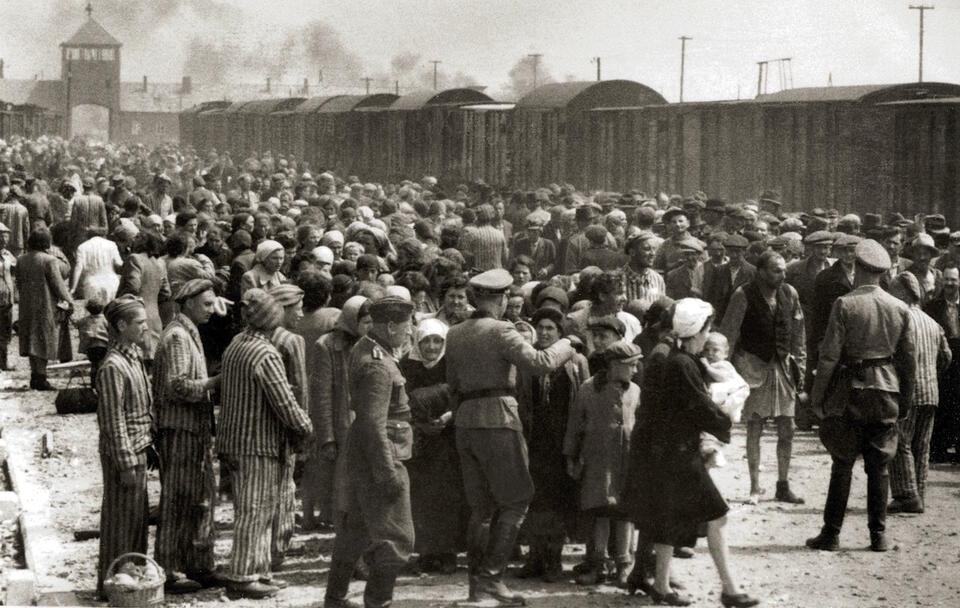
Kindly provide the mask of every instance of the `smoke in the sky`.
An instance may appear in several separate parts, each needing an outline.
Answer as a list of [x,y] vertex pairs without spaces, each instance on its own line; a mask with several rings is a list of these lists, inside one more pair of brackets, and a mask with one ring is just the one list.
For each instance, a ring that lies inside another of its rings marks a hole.
[[509,72],[509,82],[505,95],[512,99],[519,99],[534,89],[534,70],[536,62],[536,84],[540,85],[555,82],[543,57],[537,61],[533,56],[525,55],[516,62]]

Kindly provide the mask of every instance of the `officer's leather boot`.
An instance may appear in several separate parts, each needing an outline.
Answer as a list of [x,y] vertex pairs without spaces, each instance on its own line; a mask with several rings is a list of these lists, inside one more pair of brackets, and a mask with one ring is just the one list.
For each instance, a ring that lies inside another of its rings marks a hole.
[[885,474],[868,475],[867,484],[868,495],[867,499],[868,525],[871,541],[871,550],[876,551],[886,551],[888,546],[885,537],[886,506],[889,489],[889,476]]
[[390,567],[384,567],[378,566],[372,568],[365,586],[364,599],[364,608],[388,608],[392,605],[394,588],[399,569]]
[[468,596],[469,601],[473,602],[478,601],[476,594],[476,587],[477,581],[480,571],[481,563],[489,541],[490,527],[489,523],[478,523],[471,520],[468,532],[467,544],[468,572],[469,589]]
[[324,602],[324,608],[361,608],[359,603],[346,599],[354,569],[354,564],[347,561],[339,561],[335,560],[331,564],[328,576]]
[[525,606],[525,601],[523,597],[512,592],[503,582],[503,574],[514,546],[519,529],[519,524],[499,521],[490,529],[490,540],[487,546],[476,582],[475,589],[475,595],[479,598],[487,597],[495,600],[502,606]]

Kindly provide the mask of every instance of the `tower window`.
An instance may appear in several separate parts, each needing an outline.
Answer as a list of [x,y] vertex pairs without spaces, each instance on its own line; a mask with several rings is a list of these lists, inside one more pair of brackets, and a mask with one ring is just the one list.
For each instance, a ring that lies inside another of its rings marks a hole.
[[66,49],[67,51],[67,59],[72,60],[79,60],[81,57],[81,52],[80,54],[81,49],[74,47],[70,47]]
[[115,50],[111,48],[105,48],[101,50],[101,61],[115,61]]

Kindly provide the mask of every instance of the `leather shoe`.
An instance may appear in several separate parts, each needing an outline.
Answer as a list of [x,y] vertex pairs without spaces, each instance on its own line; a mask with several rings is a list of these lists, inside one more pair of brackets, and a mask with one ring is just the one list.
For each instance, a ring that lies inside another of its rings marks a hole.
[[887,513],[893,514],[898,513],[913,513],[918,514],[924,512],[924,506],[921,500],[917,497],[910,497],[912,498],[899,499],[895,499],[887,506]]
[[811,549],[826,551],[837,551],[839,548],[839,540],[837,535],[831,534],[826,532],[822,532],[817,536],[806,540],[806,546]]
[[198,591],[203,588],[202,584],[200,582],[184,577],[180,577],[167,580],[164,585],[164,592],[170,594],[174,595],[190,593]]
[[323,608],[364,608],[361,603],[345,598],[324,598]]
[[721,596],[721,604],[726,608],[749,608],[759,604],[760,600],[752,597],[745,593],[730,594],[722,593]]
[[284,589],[288,587],[289,583],[285,580],[269,577],[271,578],[261,578],[260,582],[277,588],[278,589]]
[[775,496],[775,501],[784,502],[792,504],[804,504],[804,500],[793,493],[789,486],[789,482],[783,481],[778,481],[777,484]]
[[695,557],[695,552],[693,548],[689,547],[678,546],[674,548],[673,555],[676,558],[685,559],[689,559]]
[[245,583],[234,583],[228,587],[228,595],[239,598],[252,599],[265,599],[275,596],[279,590],[277,587],[265,584],[259,581],[254,581]]
[[689,598],[682,596],[675,592],[671,592],[663,595],[651,587],[648,593],[654,605],[685,606],[689,606],[692,602]]
[[870,535],[871,540],[870,547],[871,551],[878,552],[886,552],[890,548],[884,532],[871,532]]

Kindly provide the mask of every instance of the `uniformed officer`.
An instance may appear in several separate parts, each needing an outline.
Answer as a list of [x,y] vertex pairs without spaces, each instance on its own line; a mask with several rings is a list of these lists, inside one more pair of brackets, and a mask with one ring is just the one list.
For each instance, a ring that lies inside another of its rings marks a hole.
[[811,395],[812,410],[821,418],[820,438],[833,460],[821,534],[806,541],[808,547],[820,550],[837,550],[851,484],[852,469],[858,455],[863,455],[868,481],[867,509],[872,551],[886,551],[888,547],[884,532],[888,487],[887,466],[895,454],[897,445],[896,421],[909,413],[915,380],[914,330],[907,306],[878,286],[891,264],[889,256],[880,244],[873,240],[865,240],[856,245],[856,271],[853,290],[837,299],[832,308],[820,350],[820,357]]
[[468,556],[470,571],[470,600],[493,599],[506,606],[525,605],[524,598],[512,593],[501,579],[534,490],[528,467],[528,455],[517,407],[515,379],[518,370],[534,375],[542,375],[563,365],[575,353],[568,339],[561,339],[545,350],[537,350],[527,342],[511,323],[500,320],[506,308],[512,277],[505,269],[494,269],[473,277],[469,283],[474,295],[476,310],[470,318],[450,329],[446,344],[447,382],[459,405],[455,414],[456,438],[467,499],[471,509],[468,537]]
[[348,364],[351,407],[357,416],[347,438],[348,500],[346,513],[338,524],[324,604],[326,608],[355,606],[345,598],[358,558],[365,556],[370,570],[364,594],[364,605],[368,608],[385,607],[391,605],[396,577],[409,558],[414,546],[414,531],[409,494],[409,476],[403,463],[412,456],[412,439],[411,414],[397,357],[398,350],[410,339],[413,304],[408,300],[395,296],[386,296],[372,303],[370,309],[373,325],[368,334],[360,339],[351,351]]

